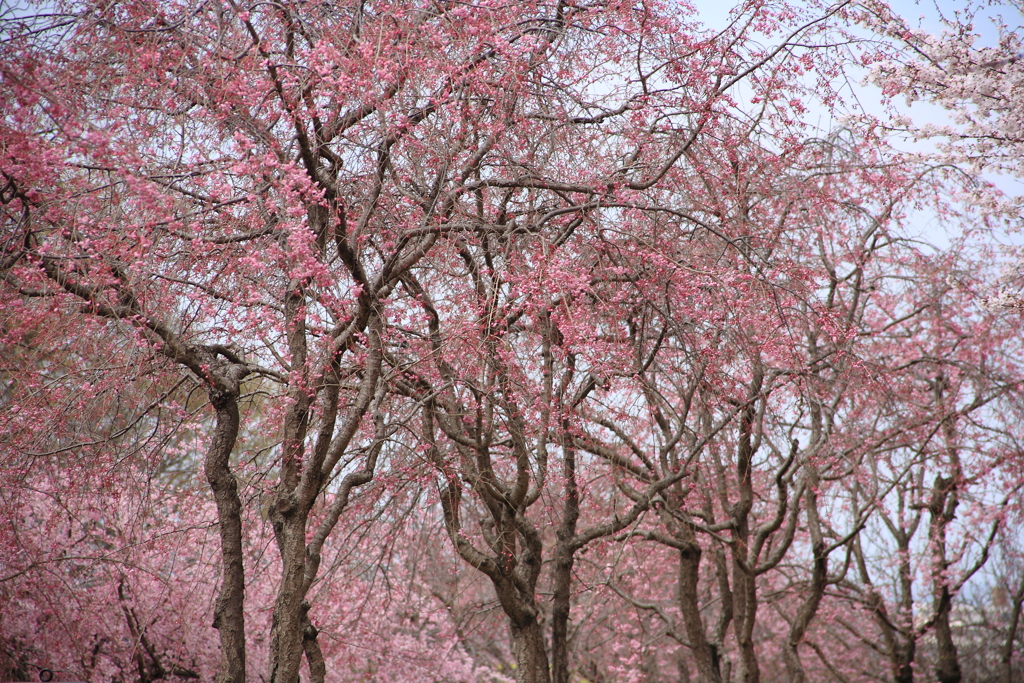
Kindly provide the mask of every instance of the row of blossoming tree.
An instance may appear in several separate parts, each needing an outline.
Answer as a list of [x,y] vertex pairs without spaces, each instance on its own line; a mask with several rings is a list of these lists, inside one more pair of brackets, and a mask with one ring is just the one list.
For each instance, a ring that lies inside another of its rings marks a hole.
[[[998,48],[975,49],[962,17],[940,38],[911,30],[881,3],[743,2],[713,31],[683,2],[564,2],[130,0],[54,3],[4,11],[2,59],[0,317],[0,678],[33,681],[40,672],[93,681],[555,681],[976,681],[1021,676],[1022,539],[1024,387],[1018,260],[997,238],[1020,214],[982,175],[990,167],[1009,171],[1021,140],[1019,34],[1002,24]],[[924,148],[897,151],[890,137],[906,120],[872,118],[843,99],[867,64],[886,94],[933,100],[960,113],[947,128],[903,128]],[[951,235],[939,248],[924,239],[923,221]]]

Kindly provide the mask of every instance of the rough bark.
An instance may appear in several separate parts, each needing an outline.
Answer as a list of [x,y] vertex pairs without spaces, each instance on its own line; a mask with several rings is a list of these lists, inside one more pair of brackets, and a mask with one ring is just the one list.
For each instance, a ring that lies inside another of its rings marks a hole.
[[516,683],[550,683],[550,676],[545,645],[541,626],[534,617],[521,624],[512,622],[510,627],[512,639],[513,653],[516,659]]
[[756,578],[752,567],[747,565],[750,542],[749,516],[753,506],[752,462],[754,453],[752,442],[752,433],[756,412],[753,400],[760,392],[761,385],[760,376],[756,376],[750,390],[751,400],[742,413],[737,454],[737,477],[739,497],[733,508],[733,542],[731,546],[733,561],[733,589],[734,629],[739,652],[736,676],[737,683],[760,683],[759,666],[753,642],[753,631],[757,607]]
[[914,662],[916,651],[916,642],[912,639],[906,639],[897,643],[891,654],[891,665],[895,683],[913,683],[914,679]]
[[679,572],[679,604],[689,642],[697,667],[698,679],[700,683],[722,683],[718,650],[707,641],[704,622],[700,614],[698,595],[699,573],[702,551],[691,530],[683,541],[684,545],[679,552],[680,559]]
[[576,532],[576,527],[579,516],[579,494],[576,479],[576,455],[574,449],[563,447],[565,454],[564,460],[566,473],[565,494],[563,505],[563,517],[558,529],[552,578],[553,582],[551,661],[551,675],[553,683],[570,683],[568,630],[571,602],[571,585],[575,548],[573,542]]
[[302,603],[305,597],[303,588],[305,569],[305,511],[291,510],[274,520],[274,529],[282,559],[282,576],[273,611],[271,630],[271,649],[270,680],[274,683],[298,683],[299,669],[304,648]]
[[241,505],[236,480],[229,467],[230,455],[237,439],[239,424],[237,396],[217,389],[210,389],[210,399],[216,411],[216,425],[213,438],[204,462],[205,475],[214,495],[218,517],[221,547],[222,578],[219,593],[215,603],[213,627],[219,631],[221,656],[220,670],[216,679],[217,683],[246,683],[246,656],[244,618],[244,575],[242,545]]
[[302,602],[302,617],[303,647],[310,670],[310,683],[324,683],[326,675],[326,663],[317,639],[318,631],[311,622],[308,616],[310,606],[308,602]]

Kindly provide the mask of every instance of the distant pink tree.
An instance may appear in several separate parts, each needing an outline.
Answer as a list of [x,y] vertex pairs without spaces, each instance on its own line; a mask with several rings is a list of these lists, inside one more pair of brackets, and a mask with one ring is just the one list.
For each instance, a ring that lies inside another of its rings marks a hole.
[[989,214],[994,225],[1013,236],[998,259],[1001,267],[997,279],[975,295],[991,309],[1017,311],[1024,309],[1024,258],[1019,247],[1021,195],[1005,195],[991,187],[992,174],[1024,177],[1024,107],[1020,94],[1024,78],[1024,10],[1019,2],[1010,0],[993,2],[970,2],[950,13],[937,5],[939,32],[931,32],[917,28],[882,3],[865,3],[865,23],[883,39],[865,58],[871,69],[871,81],[897,103],[929,102],[948,112],[948,121],[918,123],[904,115],[894,115],[886,124],[910,133],[915,139],[929,144],[920,155],[931,163],[957,165],[975,177],[975,184],[964,192],[964,201]]

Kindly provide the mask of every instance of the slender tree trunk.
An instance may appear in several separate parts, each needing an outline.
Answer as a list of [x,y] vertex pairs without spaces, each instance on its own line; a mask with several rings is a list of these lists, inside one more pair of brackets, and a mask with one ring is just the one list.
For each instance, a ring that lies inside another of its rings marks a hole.
[[562,521],[557,532],[557,542],[554,555],[553,579],[554,589],[552,608],[552,683],[570,683],[568,631],[571,603],[571,584],[575,549],[573,545],[579,513],[578,502],[579,498],[575,472],[576,463],[574,450],[563,445],[566,475],[564,508]]
[[[760,673],[753,641],[753,631],[757,608],[756,577],[753,567],[747,566],[750,543],[749,515],[753,505],[752,463],[754,452],[752,444],[752,433],[756,410],[752,399],[750,404],[745,408],[741,419],[737,460],[737,474],[740,496],[733,509],[734,539],[731,549],[733,558],[733,579],[734,627],[739,653],[736,679],[737,683],[760,683]],[[751,399],[760,391],[761,380],[758,374],[751,386]]]
[[946,555],[946,528],[953,521],[958,503],[958,494],[957,487],[959,475],[958,459],[955,477],[945,478],[940,476],[936,478],[928,506],[930,515],[929,540],[933,548],[935,568],[935,578],[934,595],[936,615],[935,620],[935,633],[937,649],[935,676],[939,683],[960,683],[962,676],[956,647],[952,637],[950,622],[952,599],[945,571],[949,565]]
[[1012,661],[1017,630],[1019,625],[1024,597],[1024,575],[1022,575],[1016,593],[1013,598],[1012,611],[1005,642],[1003,646],[1001,655],[1002,673],[1001,678],[1003,683],[1014,683],[1013,678]]
[[555,551],[553,577],[554,588],[552,606],[552,683],[569,683],[570,678],[569,663],[568,631],[570,611],[571,585],[571,576],[574,560],[571,550],[567,551],[560,547]]
[[[951,477],[937,476],[933,485],[932,492],[928,505],[930,515],[929,542],[933,549],[935,567],[933,576],[936,583],[933,589],[936,614],[935,631],[937,646],[937,656],[935,675],[939,683],[960,683],[962,674],[950,625],[950,618],[952,607],[952,596],[946,571],[950,564],[946,554],[946,529],[954,521],[959,500],[959,489],[963,476],[957,445],[958,439],[955,418],[951,417],[943,421],[942,426],[946,449],[951,471]],[[934,390],[937,402],[941,402],[948,384],[948,380],[941,374],[935,379]]]
[[[568,631],[571,604],[571,576],[574,563],[574,554],[570,544],[571,538],[565,542],[560,538],[555,552],[553,569],[552,634],[551,650],[552,654],[552,683],[570,683]],[[563,529],[559,529],[559,536],[561,536]]]
[[244,612],[244,574],[242,544],[241,507],[236,480],[229,467],[230,455],[237,439],[239,424],[237,397],[213,388],[210,392],[210,400],[216,410],[216,426],[213,439],[204,462],[205,475],[213,492],[217,510],[221,545],[222,577],[220,589],[215,605],[213,626],[219,631],[221,655],[220,669],[216,678],[217,683],[245,683],[246,677]]
[[[862,580],[868,587],[866,606],[873,617],[881,634],[885,651],[889,658],[890,670],[894,683],[913,683],[913,665],[916,647],[916,641],[913,631],[903,627],[897,628],[886,609],[884,600],[873,584],[868,573],[859,537],[855,537],[851,542]],[[909,536],[904,530],[898,530],[895,536],[899,549],[898,553],[901,595],[901,616],[909,616],[912,605],[912,598],[907,593],[910,589],[910,581],[908,553]]]
[[814,549],[814,565],[812,571],[812,576],[807,596],[802,604],[792,625],[783,652],[783,657],[785,662],[790,683],[804,683],[807,679],[799,656],[798,647],[815,615],[824,593],[827,583],[828,562],[823,545],[816,543]]
[[828,556],[827,547],[822,532],[817,503],[817,491],[819,484],[819,477],[816,468],[809,462],[807,469],[809,479],[805,494],[808,529],[812,540],[813,556],[812,576],[806,597],[801,605],[793,622],[783,650],[783,655],[789,678],[789,683],[805,683],[806,677],[799,655],[798,648],[815,616],[828,584]]
[[303,602],[301,607],[302,617],[303,647],[310,670],[310,683],[324,683],[326,675],[326,664],[321,649],[317,640],[318,631],[309,620],[308,613],[310,606],[308,602]]
[[[308,509],[298,494],[302,464],[305,458],[305,442],[308,429],[311,398],[304,384],[308,381],[306,366],[308,352],[304,311],[306,280],[296,280],[289,283],[285,299],[285,312],[288,323],[288,346],[292,364],[302,375],[302,380],[289,388],[290,406],[284,419],[283,456],[279,482],[270,515],[282,563],[282,576],[272,615],[270,653],[270,683],[298,683],[303,647],[302,622],[305,614],[301,607],[305,597],[306,523]],[[311,215],[311,224],[316,224],[315,217]]]
[[[733,616],[733,604],[732,591],[729,580],[728,563],[725,551],[721,545],[715,545],[712,550],[715,567],[716,580],[720,603],[720,612],[713,631],[710,644],[716,655],[721,672],[721,677],[723,682],[731,681],[731,662],[727,655],[723,655],[724,645]],[[710,502],[706,511],[710,513]]]
[[914,677],[917,637],[913,624],[913,592],[912,588],[913,574],[910,564],[910,541],[912,534],[900,528],[897,540],[899,563],[900,601],[900,629],[894,635],[893,645],[891,653],[891,663],[896,683],[913,683]]
[[916,654],[916,641],[914,633],[910,630],[893,628],[883,606],[882,598],[877,593],[872,592],[870,608],[881,631],[887,649],[890,662],[890,668],[894,683],[914,683],[914,662]]

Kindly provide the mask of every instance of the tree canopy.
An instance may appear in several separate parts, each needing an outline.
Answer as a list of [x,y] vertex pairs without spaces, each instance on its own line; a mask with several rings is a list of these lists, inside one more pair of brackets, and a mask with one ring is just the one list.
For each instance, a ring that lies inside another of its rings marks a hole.
[[[988,681],[1022,676],[1024,409],[1019,198],[1001,193],[991,173],[1021,174],[1021,32],[1010,18],[995,23],[996,44],[979,46],[976,24],[1013,8],[985,5],[941,20],[945,32],[929,35],[878,2],[740,2],[715,30],[686,2],[325,1],[95,0],[10,9],[0,16],[0,206],[0,678],[108,681],[419,681],[549,683],[621,681]],[[898,109],[900,99],[932,101],[950,112],[949,125],[918,123]],[[849,87],[861,81],[891,108],[863,111]]]

